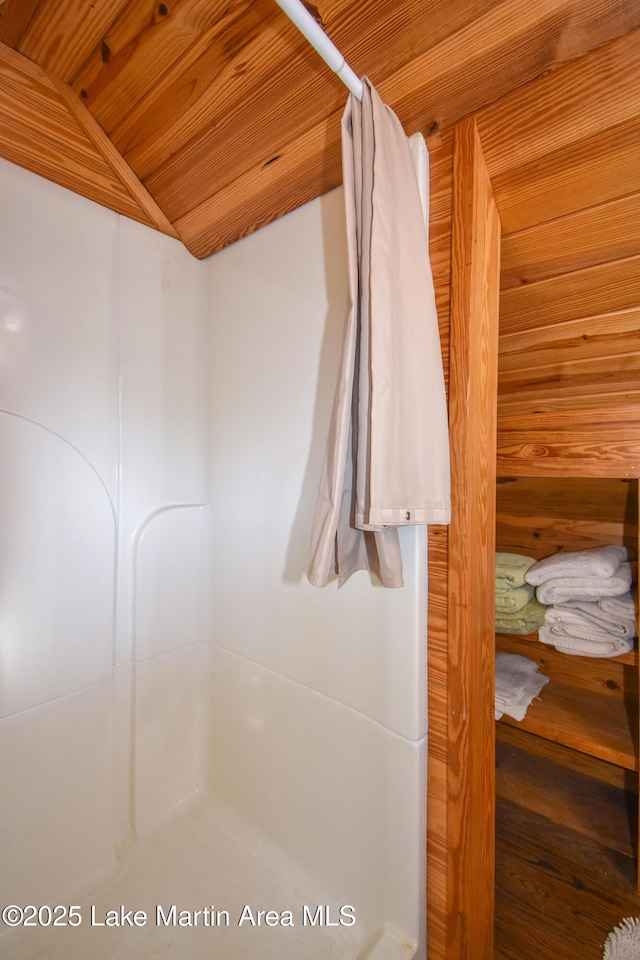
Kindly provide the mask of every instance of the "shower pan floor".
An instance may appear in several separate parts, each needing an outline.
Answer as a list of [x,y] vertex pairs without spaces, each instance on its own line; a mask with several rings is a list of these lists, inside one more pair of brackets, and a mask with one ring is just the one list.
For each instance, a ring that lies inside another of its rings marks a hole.
[[[113,880],[77,902],[82,921],[74,926],[46,926],[31,930],[12,931],[0,940],[0,951],[5,960],[147,960],[158,958],[200,960],[232,957],[236,960],[322,960],[358,958],[363,947],[356,934],[358,924],[340,926],[338,908],[332,905],[329,915],[316,910],[326,902],[315,898],[308,882],[295,865],[288,864],[259,837],[232,819],[232,829],[220,826],[220,812],[206,802],[200,802],[153,837],[136,842]],[[338,926],[319,925],[322,918]]]

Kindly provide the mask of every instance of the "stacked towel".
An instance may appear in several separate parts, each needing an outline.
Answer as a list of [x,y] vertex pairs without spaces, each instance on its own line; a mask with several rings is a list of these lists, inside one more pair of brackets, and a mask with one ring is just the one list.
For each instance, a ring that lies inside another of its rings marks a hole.
[[540,602],[547,604],[561,603],[573,599],[584,599],[590,601],[596,601],[604,597],[615,597],[629,591],[632,581],[632,575],[630,563],[622,563],[615,574],[607,578],[591,577],[574,578],[570,577],[558,577],[541,584],[537,589],[536,594]]
[[495,656],[495,716],[497,720],[505,713],[517,720],[523,720],[527,710],[533,699],[537,697],[544,685],[549,682],[549,678],[541,674],[536,663],[526,657],[515,654],[508,654],[502,653]]
[[539,630],[545,620],[546,607],[534,597],[520,611],[510,611],[496,610],[495,621],[495,630],[500,633],[521,634],[529,634]]
[[[561,652],[594,657],[614,657],[630,652],[634,646],[633,636],[625,636],[617,634],[605,626],[601,626],[593,619],[577,610],[572,610],[567,607],[558,607],[550,606],[547,611],[547,621],[539,632],[539,638],[542,642],[552,644]],[[635,636],[635,627],[631,631]]]
[[522,633],[529,633],[539,629],[540,605],[534,600],[534,587],[525,582],[526,571],[536,563],[534,558],[518,554],[497,552],[495,571],[495,600],[496,628],[497,632]]
[[561,603],[571,599],[585,599],[593,602],[603,597],[619,596],[629,591],[632,579],[631,568],[627,561],[627,549],[621,546],[607,546],[556,554],[535,563],[526,573],[526,581],[537,587],[536,596],[541,603]]
[[525,584],[503,593],[496,592],[495,603],[496,612],[500,612],[515,613],[523,609],[529,601],[533,599],[534,595],[534,588],[527,584]]
[[617,656],[633,650],[633,639],[637,635],[635,614],[636,604],[630,590],[633,577],[632,567],[627,559],[627,549],[621,546],[607,546],[558,554],[540,561],[526,571],[527,582],[536,587],[536,596],[539,601],[548,604],[544,625],[539,629],[539,638],[542,642],[552,644],[560,651],[576,655],[607,657]]
[[[571,600],[562,605],[553,608],[556,612],[565,610],[572,611],[578,611],[583,618],[596,624],[600,629],[604,629],[613,635],[622,638],[632,639],[637,635],[636,616],[636,605],[632,592],[627,592],[619,597],[603,598],[596,602],[589,602],[577,600]],[[556,618],[561,621],[560,617]]]
[[518,554],[497,552],[495,576],[496,584],[496,594],[501,594],[525,584],[525,574],[535,562],[534,558]]

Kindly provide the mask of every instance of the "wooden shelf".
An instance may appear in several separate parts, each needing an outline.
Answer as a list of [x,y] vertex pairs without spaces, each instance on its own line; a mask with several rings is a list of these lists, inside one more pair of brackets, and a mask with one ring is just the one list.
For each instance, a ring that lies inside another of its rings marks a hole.
[[532,702],[523,721],[516,721],[505,715],[500,722],[515,726],[545,738],[631,770],[637,770],[636,747],[638,739],[637,704],[625,704],[624,700],[612,697],[556,680],[551,678],[549,682],[542,690],[540,697]]

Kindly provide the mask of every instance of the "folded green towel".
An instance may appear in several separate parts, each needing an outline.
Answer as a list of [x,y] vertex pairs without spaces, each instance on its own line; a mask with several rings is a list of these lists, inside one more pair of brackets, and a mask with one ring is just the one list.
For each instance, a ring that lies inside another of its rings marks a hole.
[[522,586],[513,588],[507,591],[501,592],[496,592],[495,603],[496,614],[501,612],[513,614],[521,610],[534,596],[534,588],[527,583]]
[[496,594],[505,592],[512,588],[524,585],[525,581],[525,572],[536,562],[534,558],[518,554],[500,552],[496,552],[495,563]]
[[502,611],[496,612],[495,627],[496,632],[502,633],[527,634],[535,632],[543,625],[545,620],[546,606],[534,598],[529,601],[522,609],[513,613],[509,613]]

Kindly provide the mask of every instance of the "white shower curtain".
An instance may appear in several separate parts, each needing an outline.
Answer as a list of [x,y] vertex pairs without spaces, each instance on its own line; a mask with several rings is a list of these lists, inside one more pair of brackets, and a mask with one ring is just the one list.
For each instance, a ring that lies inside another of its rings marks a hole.
[[416,174],[408,140],[396,115],[383,102],[365,77],[362,104],[351,94],[342,118],[342,151],[348,243],[351,306],[346,330],[340,371],[312,531],[309,581],[320,587],[337,574],[340,587],[356,570],[371,570],[385,587],[402,587],[402,561],[397,526],[450,522],[449,443],[443,370],[427,235]]

